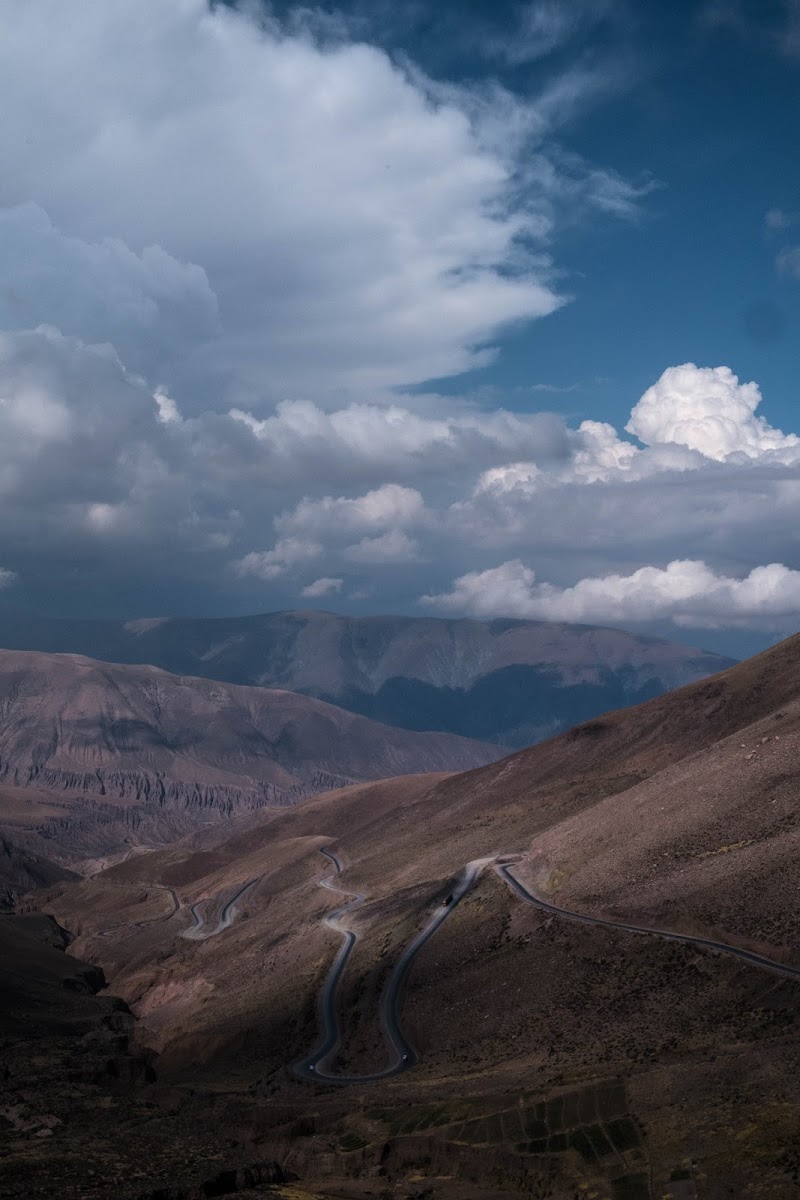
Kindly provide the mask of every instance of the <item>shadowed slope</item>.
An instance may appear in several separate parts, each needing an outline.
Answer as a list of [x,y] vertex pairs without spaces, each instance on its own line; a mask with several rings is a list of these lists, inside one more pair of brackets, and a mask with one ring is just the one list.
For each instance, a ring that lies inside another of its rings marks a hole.
[[42,837],[39,831],[44,824],[61,819],[70,809],[62,798],[34,789],[24,789],[0,784],[0,911],[12,911],[18,898],[33,888],[49,886],[59,881],[79,878],[74,872],[64,867],[61,861],[61,850],[52,840]]

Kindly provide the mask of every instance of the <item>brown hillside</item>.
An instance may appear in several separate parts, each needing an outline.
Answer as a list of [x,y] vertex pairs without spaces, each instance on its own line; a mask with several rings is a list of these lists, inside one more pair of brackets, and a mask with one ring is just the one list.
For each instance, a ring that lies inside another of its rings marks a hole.
[[293,802],[303,795],[343,783],[425,770],[456,770],[493,759],[497,750],[455,735],[397,730],[296,693],[238,686],[173,675],[149,666],[116,666],[74,656],[0,651],[0,778],[14,786],[68,794],[74,803],[66,823],[55,815],[40,832],[70,846],[74,858],[117,850],[126,842],[162,843],[238,809]]
[[[345,864],[340,886],[366,898],[344,921],[358,936],[338,998],[343,1040],[335,1063],[341,1072],[368,1073],[385,1065],[389,1054],[378,1017],[381,995],[404,946],[448,897],[465,861],[512,852],[518,878],[567,909],[703,935],[799,964],[800,896],[797,761],[800,744],[800,638],[794,638],[745,664],[629,711],[614,713],[505,760],[458,776],[397,779],[317,796],[291,809],[247,815],[171,848],[132,858],[79,885],[62,886],[46,900],[65,924],[80,933],[76,950],[101,964],[140,1018],[140,1037],[161,1051],[160,1071],[177,1086],[228,1097],[214,1109],[218,1119],[251,1122],[268,1151],[305,1178],[326,1179],[344,1195],[357,1167],[346,1146],[359,1145],[358,1171],[383,1169],[397,1196],[421,1178],[434,1196],[461,1197],[465,1181],[507,1181],[494,1196],[528,1191],[560,1200],[584,1193],[606,1198],[794,1197],[798,1180],[800,1109],[800,984],[733,958],[674,942],[571,922],[523,903],[488,866],[412,967],[402,1008],[404,1028],[421,1057],[414,1069],[378,1084],[318,1090],[294,1077],[289,1066],[310,1051],[318,1035],[318,995],[341,940],[320,919],[342,900],[317,884],[330,869],[317,848],[331,845]],[[231,897],[252,880],[235,919],[224,929],[219,916]],[[186,939],[196,904],[210,937]]]

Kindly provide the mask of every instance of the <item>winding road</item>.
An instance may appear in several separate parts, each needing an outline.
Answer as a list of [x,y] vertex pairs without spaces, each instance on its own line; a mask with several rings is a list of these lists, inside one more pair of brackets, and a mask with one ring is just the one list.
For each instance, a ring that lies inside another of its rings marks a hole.
[[304,1079],[339,1085],[346,1085],[376,1082],[401,1074],[419,1061],[417,1053],[402,1031],[399,1012],[403,984],[415,957],[471,887],[484,867],[492,863],[496,873],[519,899],[555,916],[576,922],[681,943],[734,957],[750,965],[787,977],[800,979],[800,968],[779,962],[766,956],[711,938],[593,916],[555,905],[539,897],[511,873],[511,863],[503,860],[511,856],[491,856],[468,863],[445,904],[437,908],[424,927],[404,950],[392,972],[381,1003],[381,1023],[394,1052],[394,1061],[381,1071],[362,1075],[335,1074],[327,1068],[341,1045],[341,1028],[337,1012],[337,1002],[343,972],[358,937],[356,932],[341,925],[341,918],[363,903],[364,895],[339,888],[334,881],[343,869],[338,856],[326,849],[320,850],[334,865],[334,872],[320,880],[320,886],[350,897],[348,903],[322,917],[323,923],[341,935],[343,940],[323,987],[319,1004],[324,1037],[310,1055],[293,1066],[294,1072]]
[[512,889],[519,898],[546,912],[572,921],[630,933],[653,936],[660,939],[682,943],[734,957],[754,966],[792,978],[800,978],[800,968],[782,963],[763,955],[707,937],[660,929],[648,926],[596,917],[560,907],[542,899],[533,893],[512,874],[508,864],[495,864],[495,871]]
[[259,876],[245,883],[225,904],[221,910],[216,926],[212,929],[206,930],[204,918],[199,910],[201,905],[205,904],[207,900],[202,900],[190,905],[190,912],[195,923],[179,935],[190,940],[200,940],[214,936],[231,925],[236,915],[236,903],[264,877]]
[[342,974],[358,937],[355,931],[341,927],[340,918],[363,902],[363,895],[346,891],[333,882],[342,870],[342,862],[330,851],[322,848],[321,852],[334,864],[335,872],[320,881],[320,886],[351,897],[348,903],[322,918],[324,924],[339,933],[344,939],[326,979],[321,996],[320,1011],[324,1033],[322,1041],[309,1056],[294,1065],[294,1071],[303,1078],[341,1085],[375,1082],[400,1074],[419,1061],[416,1052],[402,1031],[399,1012],[402,987],[414,959],[423,946],[454,909],[472,885],[483,866],[493,859],[479,860],[468,863],[445,904],[438,907],[425,925],[404,950],[392,972],[381,1003],[381,1023],[394,1053],[394,1061],[381,1071],[363,1075],[342,1075],[333,1073],[325,1068],[341,1045],[341,1031],[337,1011],[337,1001]]
[[[214,936],[231,926],[237,914],[237,902],[267,876],[258,876],[241,886],[224,905],[214,928],[208,929],[200,908],[215,897],[206,898],[190,905],[189,910],[193,919],[193,925],[181,932],[178,936],[192,940],[201,940]],[[106,880],[96,880],[95,876],[87,877],[106,886],[140,890],[153,889],[164,893],[169,896],[172,902],[172,911],[162,915],[133,922],[129,927],[134,930],[171,920],[184,906],[173,887],[150,882],[144,883],[119,883]],[[115,926],[110,929],[98,930],[97,937],[108,937],[123,926]]]
[[[173,906],[170,912],[162,915],[133,922],[130,928],[137,929],[171,920],[181,908],[181,903],[174,888],[169,886],[150,883],[143,884],[139,883],[118,883],[106,880],[97,881],[94,876],[88,876],[87,880],[102,882],[103,886],[141,890],[152,889],[163,892],[170,896]],[[123,926],[119,925],[106,929],[97,930],[97,937],[108,937]]]

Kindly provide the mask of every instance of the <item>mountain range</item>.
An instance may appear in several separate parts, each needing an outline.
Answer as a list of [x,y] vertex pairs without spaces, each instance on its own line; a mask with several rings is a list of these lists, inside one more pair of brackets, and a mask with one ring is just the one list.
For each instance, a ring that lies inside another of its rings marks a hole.
[[446,733],[408,731],[379,723],[306,696],[262,687],[245,687],[174,675],[153,666],[112,665],[76,656],[0,650],[0,837],[5,838],[6,852],[0,856],[0,886],[12,887],[16,873],[24,881],[35,868],[10,847],[69,866],[87,856],[100,856],[141,844],[159,845],[241,810],[293,803],[306,795],[357,781],[419,771],[451,771],[479,765],[498,757],[498,747]]
[[[47,1137],[32,1152],[22,1137],[3,1167],[16,1191],[35,1159],[42,1178],[78,1170],[69,1146],[79,1137],[84,1171],[67,1196],[189,1198],[213,1195],[504,1200],[523,1195],[560,1200],[681,1200],[796,1196],[800,1178],[800,942],[800,815],[796,788],[800,727],[800,635],[749,661],[640,705],[590,719],[548,741],[462,773],[421,774],[349,785],[279,808],[251,808],[169,844],[129,847],[75,878],[48,881],[25,898],[72,932],[72,958],[102,972],[135,1020],[123,1054],[140,1054],[158,1078],[145,1092],[85,1085],[68,1111],[55,1067],[46,1082],[24,1074],[31,1050],[12,1055],[12,1091],[21,1114],[37,1111],[73,1121],[71,1138]],[[106,1095],[118,1109],[118,1136],[110,1155]],[[40,1056],[57,1040],[48,1024],[38,1042]]]
[[320,699],[378,721],[408,729],[449,732],[511,748],[526,746],[608,710],[637,703],[730,666],[733,660],[693,648],[616,629],[520,620],[479,621],[391,616],[350,617],[318,611],[287,611],[247,617],[202,619],[145,619],[122,622],[47,620],[5,614],[0,617],[0,647],[78,654],[110,662],[151,664],[176,674],[291,690]]

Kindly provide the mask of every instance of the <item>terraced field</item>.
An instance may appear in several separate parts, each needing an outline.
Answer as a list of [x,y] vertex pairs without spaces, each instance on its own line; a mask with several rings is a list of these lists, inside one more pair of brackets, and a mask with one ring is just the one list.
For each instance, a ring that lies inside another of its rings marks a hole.
[[[546,1170],[548,1163],[540,1161],[570,1154],[586,1167],[586,1179],[598,1184],[600,1175],[612,1188],[613,1200],[650,1200],[652,1172],[641,1125],[632,1112],[624,1080],[611,1079],[546,1097],[523,1095],[513,1104],[500,1100],[496,1106],[481,1099],[454,1104],[370,1109],[367,1113],[413,1158],[415,1140],[423,1154],[433,1135],[455,1155],[459,1146],[485,1152],[495,1149],[538,1160],[537,1166]],[[676,1164],[663,1196],[689,1199],[695,1195],[691,1169]],[[364,1149],[368,1141],[347,1133],[340,1138],[340,1149]]]

